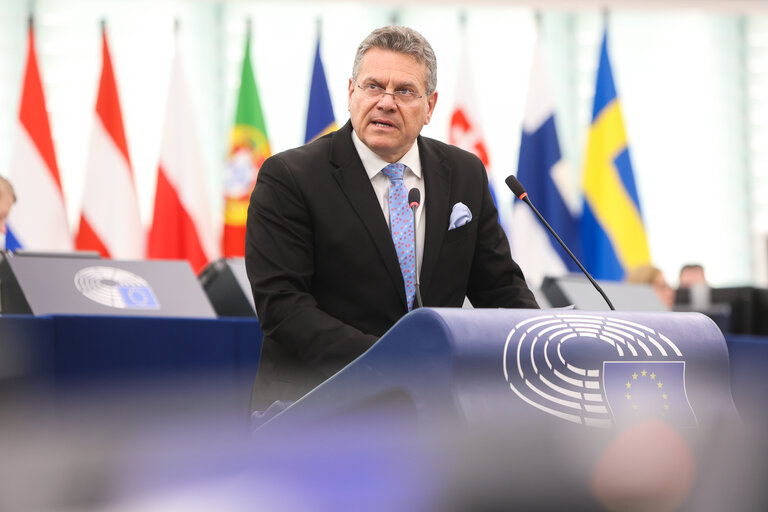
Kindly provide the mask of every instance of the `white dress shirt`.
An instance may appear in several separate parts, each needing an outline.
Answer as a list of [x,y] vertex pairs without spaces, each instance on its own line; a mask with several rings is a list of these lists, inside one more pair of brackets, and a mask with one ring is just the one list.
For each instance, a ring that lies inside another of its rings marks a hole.
[[[404,175],[404,183],[407,190],[417,188],[420,192],[421,201],[416,213],[416,239],[417,249],[416,253],[418,269],[421,269],[424,245],[426,216],[424,206],[426,202],[425,189],[418,148],[418,144],[414,141],[413,147],[397,162],[407,166]],[[383,213],[388,225],[390,224],[388,198],[390,182],[389,178],[381,172],[389,163],[378,156],[359,139],[353,129],[352,139],[373,187],[375,194],[379,201]]]

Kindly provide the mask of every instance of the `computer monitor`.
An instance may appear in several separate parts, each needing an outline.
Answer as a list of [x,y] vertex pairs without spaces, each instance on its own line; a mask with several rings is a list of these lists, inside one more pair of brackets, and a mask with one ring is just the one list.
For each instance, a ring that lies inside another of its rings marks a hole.
[[[571,274],[566,276],[556,277],[545,277],[542,286],[542,291],[553,307],[564,307],[572,305],[578,310],[604,311],[610,309],[604,299],[584,275]],[[598,283],[618,311],[667,311],[666,307],[650,285],[608,281],[598,281]]]
[[186,260],[143,260],[129,261],[46,253],[3,253],[0,259],[0,302],[2,313],[43,315],[52,314],[73,314],[127,316],[150,316],[216,318],[215,313]]

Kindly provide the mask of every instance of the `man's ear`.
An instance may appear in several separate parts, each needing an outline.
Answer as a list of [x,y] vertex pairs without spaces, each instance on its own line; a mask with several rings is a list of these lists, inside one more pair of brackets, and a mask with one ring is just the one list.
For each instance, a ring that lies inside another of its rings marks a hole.
[[438,91],[433,91],[427,98],[428,105],[428,109],[424,124],[427,125],[431,120],[432,115],[437,101],[438,95]]
[[353,79],[350,77],[348,85],[348,111],[349,111],[351,107],[351,103],[352,99],[351,98],[354,91],[355,86],[353,82]]

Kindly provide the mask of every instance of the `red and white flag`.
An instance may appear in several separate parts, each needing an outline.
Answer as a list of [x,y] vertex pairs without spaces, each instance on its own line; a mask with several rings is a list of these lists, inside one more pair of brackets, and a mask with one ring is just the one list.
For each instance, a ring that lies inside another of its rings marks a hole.
[[145,238],[141,222],[135,186],[127,146],[118,94],[106,37],[106,28],[102,28],[103,61],[96,108],[96,114],[86,172],[82,212],[76,242],[77,249],[98,251],[104,257],[119,259],[142,259],[145,254]]
[[490,162],[481,127],[478,118],[474,89],[471,79],[472,74],[470,70],[469,58],[465,41],[462,43],[457,80],[456,101],[451,116],[449,132],[449,143],[474,154],[482,161],[489,173]]
[[198,140],[187,82],[182,66],[182,59],[177,45],[177,49],[172,68],[159,161],[153,221],[148,240],[148,258],[187,259],[195,272],[199,273],[207,263],[220,255],[212,217]]
[[488,173],[490,191],[502,219],[502,224],[506,230],[507,223],[497,200],[493,184],[490,159],[479,119],[478,110],[475,101],[475,91],[471,79],[473,75],[471,71],[466,39],[465,35],[462,33],[460,45],[461,49],[457,79],[456,102],[451,117],[448,138],[449,143],[474,154],[482,161]]
[[36,250],[71,251],[73,246],[50,128],[34,44],[34,26],[30,20],[28,39],[28,53],[19,113],[19,130],[10,171],[10,179],[14,187],[17,201],[10,213],[8,224],[20,248]]

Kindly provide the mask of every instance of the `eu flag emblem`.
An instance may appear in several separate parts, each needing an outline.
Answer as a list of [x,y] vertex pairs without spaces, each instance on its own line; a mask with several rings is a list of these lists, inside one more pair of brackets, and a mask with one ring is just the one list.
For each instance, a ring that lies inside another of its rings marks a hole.
[[133,286],[118,286],[119,293],[123,299],[126,308],[147,309],[159,309],[159,305],[150,287],[146,286],[135,285]]
[[605,361],[603,365],[603,385],[607,401],[616,425],[624,424],[646,419],[659,419],[681,428],[697,428],[697,421],[685,391],[685,361],[649,361],[639,362]]

